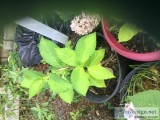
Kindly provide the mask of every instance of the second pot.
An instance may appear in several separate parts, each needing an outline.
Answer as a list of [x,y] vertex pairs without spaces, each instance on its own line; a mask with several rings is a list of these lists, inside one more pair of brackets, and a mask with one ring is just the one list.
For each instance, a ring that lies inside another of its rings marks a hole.
[[[149,63],[145,63],[141,65],[140,66],[133,69],[124,79],[120,87],[120,99],[123,104],[125,97],[126,99],[126,93],[129,86],[129,84],[131,81],[134,75],[138,73],[139,71],[140,73],[140,70],[148,68],[151,66],[156,64],[156,62],[147,62]],[[158,66],[160,66],[160,63],[158,63]]]
[[157,52],[141,53],[137,53],[130,50],[126,48],[120,43],[119,43],[113,35],[109,30],[109,26],[107,21],[108,20],[104,19],[102,21],[102,27],[103,33],[106,39],[106,40],[111,47],[118,53],[123,56],[130,59],[140,61],[153,61],[160,60],[160,50],[156,51]]

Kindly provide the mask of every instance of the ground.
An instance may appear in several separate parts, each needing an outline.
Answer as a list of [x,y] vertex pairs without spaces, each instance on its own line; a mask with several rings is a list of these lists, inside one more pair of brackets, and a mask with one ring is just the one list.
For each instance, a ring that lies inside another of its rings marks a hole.
[[53,106],[55,109],[55,113],[57,116],[58,120],[113,120],[114,118],[114,107],[117,106],[118,106],[119,100],[118,95],[112,98],[112,99],[105,103],[93,103],[89,101],[82,97],[77,99],[76,103],[68,104],[64,102],[58,97],[53,101]]

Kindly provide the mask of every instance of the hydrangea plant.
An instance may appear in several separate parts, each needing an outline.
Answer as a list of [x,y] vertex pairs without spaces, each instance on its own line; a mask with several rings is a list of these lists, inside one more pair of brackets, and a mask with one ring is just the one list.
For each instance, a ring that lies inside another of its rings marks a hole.
[[22,86],[29,89],[29,98],[33,97],[34,96],[47,84],[49,85],[51,91],[59,95],[61,99],[62,99],[68,103],[71,103],[73,99],[74,95],[74,90],[83,96],[86,96],[86,94],[90,86],[95,86],[101,88],[106,87],[104,79],[105,80],[110,79],[115,77],[111,71],[110,71],[106,68],[102,66],[101,67],[101,62],[104,57],[105,53],[105,49],[100,49],[96,50],[96,33],[92,33],[85,36],[81,37],[76,45],[75,49],[72,49],[71,42],[69,41],[64,48],[62,48],[58,47],[55,43],[44,38],[42,38],[39,44],[39,49],[43,59],[49,64],[51,68],[51,72],[50,72],[46,75],[43,74],[39,72],[29,69],[25,69],[23,72],[24,75],[23,80],[21,86]]

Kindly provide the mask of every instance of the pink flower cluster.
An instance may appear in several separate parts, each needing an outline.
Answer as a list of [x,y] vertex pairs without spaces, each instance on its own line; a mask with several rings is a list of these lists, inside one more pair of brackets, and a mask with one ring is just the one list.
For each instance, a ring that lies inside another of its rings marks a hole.
[[86,15],[83,11],[82,14],[78,16],[77,16],[71,21],[71,25],[70,26],[72,30],[73,31],[79,35],[84,35],[89,33],[93,31],[93,30],[99,23],[101,19],[100,16],[96,15]]

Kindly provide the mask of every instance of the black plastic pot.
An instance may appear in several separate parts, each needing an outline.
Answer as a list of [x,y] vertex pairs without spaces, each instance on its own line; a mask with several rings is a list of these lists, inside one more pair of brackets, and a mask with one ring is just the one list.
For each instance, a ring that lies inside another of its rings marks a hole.
[[120,86],[120,99],[122,103],[124,102],[123,99],[125,96],[126,91],[130,82],[132,77],[141,70],[143,69],[141,68],[148,68],[150,66],[155,64],[157,62],[147,62],[149,63],[145,63],[143,64],[138,67],[134,68],[125,78]]

